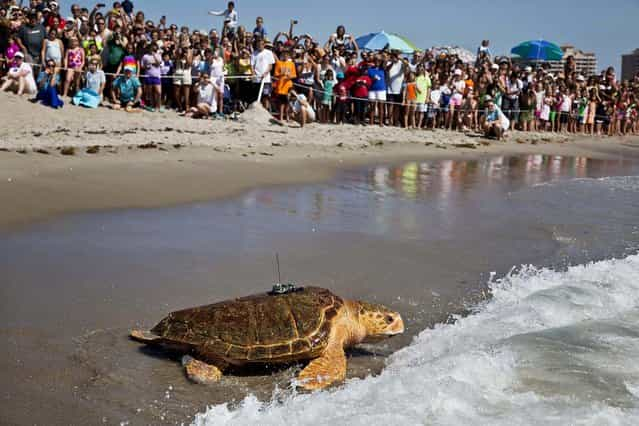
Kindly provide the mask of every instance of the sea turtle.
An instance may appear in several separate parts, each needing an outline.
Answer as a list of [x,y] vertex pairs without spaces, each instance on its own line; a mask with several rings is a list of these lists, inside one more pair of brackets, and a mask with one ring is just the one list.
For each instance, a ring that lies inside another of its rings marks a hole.
[[326,289],[314,287],[302,287],[280,294],[270,292],[174,312],[170,314],[149,331],[131,330],[131,338],[142,343],[164,347],[185,354],[182,359],[188,378],[197,383],[207,384],[218,381],[226,367],[253,364],[282,364],[310,360],[309,364],[298,374],[299,386],[309,390],[320,389],[345,378],[346,368],[345,348],[367,341],[374,341],[402,333],[405,327],[400,315],[381,305],[358,301],[345,300]]

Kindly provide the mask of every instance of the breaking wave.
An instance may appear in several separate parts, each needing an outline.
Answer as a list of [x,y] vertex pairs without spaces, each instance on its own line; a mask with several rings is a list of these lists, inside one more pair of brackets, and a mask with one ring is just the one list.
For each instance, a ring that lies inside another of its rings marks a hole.
[[491,299],[475,309],[474,313],[451,324],[441,324],[421,332],[411,344],[393,355],[380,376],[349,380],[340,388],[309,394],[283,393],[265,403],[250,395],[237,406],[217,405],[196,416],[194,425],[333,425],[414,424],[455,425],[569,424],[614,425],[639,424],[639,308],[639,255],[635,254],[622,259],[613,259],[576,266],[560,271],[524,266],[500,279],[490,278]]

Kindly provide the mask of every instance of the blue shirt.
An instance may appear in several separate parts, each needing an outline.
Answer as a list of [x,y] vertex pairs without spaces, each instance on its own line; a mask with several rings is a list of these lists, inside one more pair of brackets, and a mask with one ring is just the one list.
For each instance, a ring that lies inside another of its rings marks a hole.
[[254,36],[258,36],[262,38],[263,40],[267,35],[268,33],[265,27],[263,25],[261,29],[260,29],[257,27],[255,27],[255,29],[253,31]]
[[114,89],[118,89],[120,92],[120,102],[129,102],[134,100],[138,89],[141,85],[137,77],[131,77],[127,80],[124,76],[120,76],[114,81],[113,86]]
[[372,82],[372,84],[369,90],[372,91],[386,91],[385,71],[380,68],[375,67],[373,68],[369,68],[368,75]]

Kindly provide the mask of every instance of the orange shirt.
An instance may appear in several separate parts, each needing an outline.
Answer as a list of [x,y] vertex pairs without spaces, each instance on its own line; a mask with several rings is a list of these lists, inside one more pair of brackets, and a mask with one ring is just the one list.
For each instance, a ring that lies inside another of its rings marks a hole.
[[408,82],[406,86],[406,100],[408,101],[412,101],[416,100],[417,96],[416,87],[416,83],[414,82]]
[[465,80],[465,91],[464,95],[468,95],[469,91],[469,89],[473,88],[474,90],[474,82],[473,80],[469,78],[468,80]]
[[287,95],[291,88],[293,84],[292,79],[296,78],[296,70],[295,65],[293,61],[284,61],[278,60],[275,65],[274,75],[277,80],[276,85],[275,91],[277,95]]

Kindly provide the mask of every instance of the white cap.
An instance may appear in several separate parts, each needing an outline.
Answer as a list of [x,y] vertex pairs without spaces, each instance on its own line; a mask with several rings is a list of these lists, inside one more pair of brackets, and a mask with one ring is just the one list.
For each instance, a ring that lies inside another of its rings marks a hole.
[[524,70],[526,71],[524,72],[532,72],[532,67],[530,66],[526,66]]
[[492,69],[497,70],[499,69],[499,65],[495,63],[494,62],[491,66]]
[[457,76],[461,76],[462,74],[462,70],[458,69],[455,69],[454,71],[454,75]]
[[578,75],[576,78],[577,81],[585,81],[585,77],[582,75]]
[[14,58],[18,57],[23,58],[24,58],[24,54],[21,52],[19,51],[14,54]]

